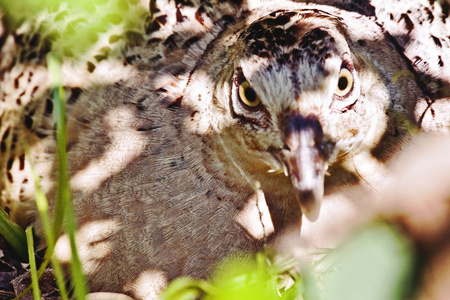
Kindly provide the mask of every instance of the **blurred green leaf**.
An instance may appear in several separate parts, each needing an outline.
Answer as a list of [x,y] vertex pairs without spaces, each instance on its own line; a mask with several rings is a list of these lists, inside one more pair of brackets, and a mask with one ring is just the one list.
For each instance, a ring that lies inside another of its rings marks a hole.
[[395,228],[382,224],[376,224],[360,232],[350,241],[341,245],[320,261],[315,270],[318,285],[322,295],[321,299],[344,300],[386,300],[403,299],[407,291],[411,288],[408,284],[410,282],[414,263],[412,248],[406,239],[397,232]]
[[[197,299],[202,293],[203,288],[209,283],[185,277],[181,277],[173,281],[165,291],[163,295],[161,296],[161,300],[193,300]],[[206,288],[208,291],[209,287]]]

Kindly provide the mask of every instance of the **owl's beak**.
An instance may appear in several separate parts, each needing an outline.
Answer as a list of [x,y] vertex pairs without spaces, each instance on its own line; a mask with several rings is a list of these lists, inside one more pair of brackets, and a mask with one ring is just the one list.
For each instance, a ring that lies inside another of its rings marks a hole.
[[320,148],[320,144],[323,138],[323,133],[321,124],[315,116],[302,117],[299,113],[288,117],[284,126],[284,141],[286,148],[282,151],[285,162],[287,166],[293,187],[296,192],[296,196],[303,214],[311,221],[315,221],[319,215],[321,203],[324,192],[325,157]]

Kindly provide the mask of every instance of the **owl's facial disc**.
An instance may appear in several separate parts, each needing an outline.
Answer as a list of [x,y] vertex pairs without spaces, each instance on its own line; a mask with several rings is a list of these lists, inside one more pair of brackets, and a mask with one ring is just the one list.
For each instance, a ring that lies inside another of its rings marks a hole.
[[[231,106],[234,117],[240,119],[244,129],[249,149],[270,152],[281,164],[280,168],[287,169],[297,199],[303,214],[312,222],[318,218],[324,191],[324,176],[329,164],[331,164],[340,150],[337,144],[340,135],[344,135],[335,124],[339,122],[339,115],[351,110],[357,99],[359,84],[346,38],[344,29],[338,18],[317,10],[286,11],[280,10],[259,19],[242,32],[235,46],[236,55],[235,70],[231,85]],[[271,160],[267,158],[267,165],[272,168]]]

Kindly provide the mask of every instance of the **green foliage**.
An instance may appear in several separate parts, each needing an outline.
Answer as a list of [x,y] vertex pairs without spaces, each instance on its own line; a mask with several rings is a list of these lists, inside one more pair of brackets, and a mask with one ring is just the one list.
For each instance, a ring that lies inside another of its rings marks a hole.
[[22,228],[12,222],[9,217],[4,210],[0,206],[0,234],[6,241],[23,260],[26,261],[28,260],[27,255],[27,249],[26,238],[25,233]]
[[[274,263],[266,253],[259,253],[255,256],[253,255],[240,253],[239,255],[234,255],[228,258],[217,266],[215,273],[210,281],[195,280],[187,277],[177,279],[169,285],[161,299],[166,300],[191,300],[195,299],[210,300],[224,300],[228,299],[241,300],[278,299],[288,300],[301,299],[302,283],[299,277],[288,271],[293,265],[280,263]],[[294,283],[287,288],[280,288],[280,283],[283,279]]]
[[[113,32],[118,35],[123,35],[129,31],[139,31],[144,17],[144,9],[139,5],[137,0],[2,0],[0,6],[6,13],[6,21],[13,27],[18,27],[27,21],[33,20],[35,25],[30,25],[31,30],[39,31],[40,35],[44,37],[49,44],[52,52],[58,54],[62,57],[78,57],[83,54],[99,41],[102,33]],[[111,49],[103,49],[105,56]]]
[[[308,271],[303,265],[301,276],[292,271],[294,263],[288,264],[273,260],[263,253],[258,253],[256,257],[249,255],[234,256],[226,260],[218,266],[213,278],[209,281],[180,278],[170,284],[162,297],[163,300],[223,300],[227,299],[240,300],[273,300],[277,299],[290,300],[329,300],[387,300],[397,300],[404,299],[411,290],[412,275],[414,264],[413,253],[407,240],[397,232],[394,228],[384,224],[373,224],[357,234],[351,239],[327,254]],[[284,287],[280,284],[283,278],[291,278],[291,284]]]
[[[291,290],[297,290],[301,283],[300,278],[295,278],[293,274],[289,274],[288,270],[291,266],[287,269],[280,263],[276,263],[267,255],[263,253],[258,253],[255,257],[251,255],[237,256],[233,256],[227,259],[221,264],[217,268],[212,280],[213,285],[217,288],[217,292],[213,294],[209,294],[205,295],[204,300],[217,300],[234,299],[238,300],[255,299],[290,299],[295,300],[299,295],[296,293],[294,298]],[[279,289],[279,282],[287,278],[293,281],[294,277],[298,284],[292,286],[287,289]]]

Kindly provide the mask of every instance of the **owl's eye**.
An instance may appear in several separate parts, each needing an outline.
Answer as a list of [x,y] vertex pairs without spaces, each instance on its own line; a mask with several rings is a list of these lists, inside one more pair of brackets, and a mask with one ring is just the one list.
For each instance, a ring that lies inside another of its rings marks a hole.
[[258,96],[255,91],[250,85],[248,81],[244,81],[240,84],[239,89],[239,97],[241,101],[242,102],[247,106],[251,108],[254,108],[258,106],[261,102],[260,98]]
[[342,68],[340,71],[339,76],[337,87],[335,93],[337,96],[342,97],[347,95],[352,90],[353,84],[353,77],[351,72],[346,68]]

